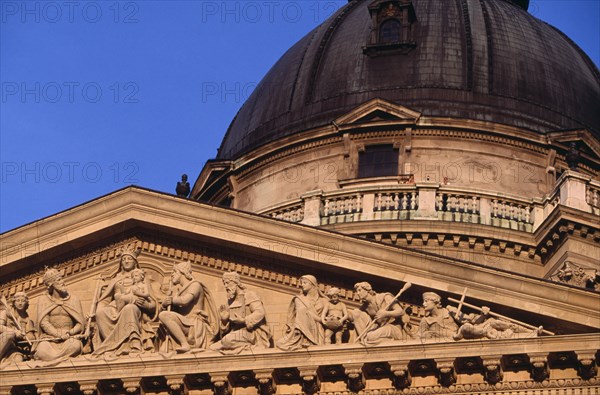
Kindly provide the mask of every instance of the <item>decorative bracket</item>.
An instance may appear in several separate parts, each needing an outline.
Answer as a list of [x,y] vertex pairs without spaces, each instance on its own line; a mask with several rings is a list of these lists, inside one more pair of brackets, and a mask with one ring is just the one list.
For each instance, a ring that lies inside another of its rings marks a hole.
[[98,392],[97,391],[98,382],[96,381],[79,381],[80,391],[85,395],[93,395]]
[[214,373],[210,374],[211,381],[214,387],[214,395],[232,395],[232,390],[231,385],[228,378],[228,373],[224,372],[225,373]]
[[180,395],[184,393],[184,384],[185,376],[181,375],[177,376],[168,376],[166,377],[167,383],[168,388],[169,386],[169,394],[172,395]]
[[536,355],[530,355],[531,369],[531,376],[533,380],[537,382],[541,382],[545,380],[549,377],[549,370],[547,358],[547,354],[540,354]]
[[392,379],[393,384],[396,389],[401,390],[408,388],[412,382],[412,378],[409,371],[408,366],[408,362],[391,362],[390,365],[390,370],[393,374]]
[[502,381],[503,377],[503,372],[501,364],[501,357],[490,357],[486,358],[483,358],[484,377],[487,382],[491,384],[496,384],[501,381]]
[[597,368],[595,358],[595,354],[591,352],[576,352],[577,357],[578,361],[578,372],[580,377],[585,380],[589,380],[597,375]]
[[37,387],[37,391],[38,395],[53,395],[54,393],[54,389],[53,385],[41,385]]
[[344,368],[347,378],[347,383],[348,389],[352,392],[357,393],[365,388],[365,380],[362,369],[363,364],[343,364]]
[[272,395],[276,393],[276,385],[273,379],[273,372],[272,368],[267,370],[254,370],[256,380],[258,383],[258,391],[260,395]]
[[300,367],[298,368],[300,375],[303,392],[310,395],[314,394],[320,391],[320,383],[317,372],[318,367],[313,366],[311,367]]
[[440,384],[444,387],[448,387],[451,385],[456,383],[456,372],[454,366],[454,359],[436,359],[436,361],[438,372],[438,380]]
[[134,394],[139,390],[140,386],[140,379],[123,379],[123,387],[128,394]]

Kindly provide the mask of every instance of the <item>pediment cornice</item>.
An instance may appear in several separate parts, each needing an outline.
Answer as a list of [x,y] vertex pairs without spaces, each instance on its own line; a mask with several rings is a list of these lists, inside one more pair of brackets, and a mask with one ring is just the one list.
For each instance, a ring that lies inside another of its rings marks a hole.
[[3,234],[0,241],[2,245],[0,267],[6,279],[25,267],[40,267],[53,263],[66,252],[82,248],[96,235],[122,235],[125,229],[141,229],[152,232],[160,232],[197,243],[240,253],[251,252],[265,257],[276,263],[293,262],[306,270],[323,270],[360,279],[367,278],[383,279],[391,283],[410,282],[419,287],[438,290],[450,294],[459,295],[468,286],[470,298],[549,317],[559,317],[564,320],[600,329],[600,319],[597,315],[596,307],[600,301],[600,294],[541,280],[396,246],[387,245],[325,230],[276,220],[234,210],[212,206],[136,187],[129,187],[72,209]]

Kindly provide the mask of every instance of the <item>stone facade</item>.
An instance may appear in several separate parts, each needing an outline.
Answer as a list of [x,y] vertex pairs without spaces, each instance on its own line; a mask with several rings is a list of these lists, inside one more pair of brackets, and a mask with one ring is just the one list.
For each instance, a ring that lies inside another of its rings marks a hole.
[[[286,90],[300,81],[290,100],[271,100],[258,89],[231,125],[218,158],[207,163],[191,190],[184,175],[174,196],[133,186],[0,235],[0,395],[135,394],[250,395],[328,394],[333,395],[459,394],[578,395],[600,393],[598,369],[600,354],[600,145],[596,129],[576,128],[578,116],[593,123],[592,103],[569,102],[569,115],[511,98],[494,96],[493,88],[511,92],[513,81],[493,79],[493,68],[505,68],[512,58],[487,54],[488,71],[477,62],[481,50],[522,50],[498,46],[491,36],[473,48],[471,32],[486,24],[512,34],[511,28],[490,19],[487,6],[494,4],[496,14],[539,27],[525,11],[528,3],[494,0],[445,2],[437,4],[455,15],[450,25],[434,24],[447,34],[458,55],[448,57],[447,77],[458,85],[440,86],[430,55],[442,34],[427,35],[427,2],[354,0],[315,32],[314,44],[308,43],[306,62],[297,72],[268,74],[267,80],[297,76],[293,84],[281,84],[273,97],[287,96]],[[315,101],[332,86],[318,80],[319,69],[336,80],[346,61],[357,55],[367,71],[385,55],[391,65],[424,56],[426,60],[413,77],[432,79],[430,84],[406,99],[407,90],[385,88],[412,76],[397,67],[371,81],[353,81],[370,94],[350,92]],[[390,155],[386,176],[361,177],[367,155],[374,146]],[[327,45],[343,36],[358,39],[369,10],[372,22],[364,48]],[[578,67],[591,79],[577,81],[588,98],[598,93],[592,68],[582,61]],[[402,26],[402,42],[389,43],[393,26]],[[278,118],[267,120],[287,101],[290,107]],[[538,96],[548,88],[546,80],[537,82]],[[277,68],[297,67],[286,57]],[[253,116],[265,121],[247,129]],[[544,34],[565,45],[553,30]],[[466,44],[450,38],[464,34]],[[302,113],[307,124],[294,121]],[[345,50],[347,58],[333,55]],[[427,95],[440,96],[424,102]]]

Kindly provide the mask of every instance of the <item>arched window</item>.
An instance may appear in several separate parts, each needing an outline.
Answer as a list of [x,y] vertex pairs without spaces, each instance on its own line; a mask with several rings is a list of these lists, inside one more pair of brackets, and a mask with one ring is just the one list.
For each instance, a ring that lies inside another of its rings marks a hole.
[[392,43],[396,43],[400,42],[400,29],[401,25],[399,21],[395,19],[390,19],[385,21],[380,25],[379,38],[379,42],[383,44]]

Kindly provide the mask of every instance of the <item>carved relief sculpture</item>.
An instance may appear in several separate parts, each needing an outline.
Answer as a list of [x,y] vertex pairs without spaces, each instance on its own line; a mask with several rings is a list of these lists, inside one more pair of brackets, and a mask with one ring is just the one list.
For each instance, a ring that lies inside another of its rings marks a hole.
[[346,305],[339,300],[340,288],[333,287],[328,290],[326,294],[329,298],[329,302],[325,306],[321,316],[321,320],[325,328],[325,336],[324,340],[325,344],[331,344],[333,335],[335,335],[335,343],[338,344],[342,343],[342,337],[347,326],[347,322],[349,315]]
[[272,336],[266,321],[265,309],[262,301],[257,294],[248,290],[241,282],[239,274],[233,272],[223,274],[223,284],[227,294],[228,302],[227,306],[223,305],[219,307],[220,323],[219,341],[212,345],[211,349],[227,354],[235,354],[250,348],[268,348],[272,346]]
[[[118,271],[109,279],[109,283],[101,288],[96,311],[96,332],[93,339],[94,354],[97,355],[109,352],[118,355],[143,352],[153,349],[152,339],[155,333],[148,323],[156,316],[157,304],[148,286],[144,284],[135,286],[132,276],[134,269],[139,269],[137,258],[139,252],[123,248],[120,255],[120,262]],[[139,289],[145,287],[148,294],[146,297],[132,295],[132,288]],[[126,302],[135,296],[133,304]],[[117,306],[122,306],[121,311]]]
[[174,266],[171,278],[171,284],[180,287],[176,295],[169,296],[161,304],[163,310],[159,314],[158,319],[168,335],[167,339],[173,339],[177,345],[175,350],[179,353],[187,352],[191,350],[203,350],[207,348],[211,339],[215,336],[217,329],[217,315],[214,301],[211,294],[204,284],[193,278],[190,262],[182,262]]
[[[470,339],[495,339],[535,337],[545,333],[552,335],[555,333],[544,330],[542,326],[537,327],[494,313],[486,306],[478,307],[464,302],[464,296],[460,301],[452,298],[447,299],[450,301],[459,303],[459,308],[449,307],[450,314],[460,326],[457,331],[453,336],[453,340]],[[478,311],[478,313],[465,314],[461,311],[462,305]]]
[[43,277],[43,282],[48,291],[39,299],[37,309],[36,329],[39,335],[39,341],[33,351],[34,360],[59,362],[63,359],[76,356],[82,353],[83,347],[80,335],[84,332],[85,320],[80,300],[66,289],[62,275],[56,269],[47,269]]
[[20,362],[25,360],[29,354],[32,343],[35,339],[35,327],[33,322],[29,317],[27,310],[29,305],[29,300],[27,295],[23,292],[17,292],[11,297],[10,304],[6,302],[3,294],[1,298],[3,310],[0,310],[0,362]]
[[300,278],[301,290],[299,294],[293,297],[288,310],[287,327],[287,331],[283,338],[279,339],[276,344],[279,349],[289,351],[316,345],[322,345],[324,342],[324,329],[321,323],[321,315],[325,306],[328,302],[326,298],[319,289],[317,281],[315,277],[311,275],[305,275]]
[[438,294],[431,292],[425,292],[423,295],[423,306],[425,310],[425,317],[422,318],[419,327],[419,333],[421,340],[433,339],[439,341],[452,340],[452,336],[456,333],[458,327],[454,320],[449,313],[448,309],[441,306],[441,299]]
[[398,298],[410,285],[408,282],[395,298],[391,293],[376,293],[368,282],[360,282],[354,285],[356,293],[362,304],[359,309],[355,309],[351,311],[351,315],[354,325],[359,336],[357,340],[367,346],[376,345],[384,341],[399,340],[405,340],[413,337],[408,326],[409,317],[398,302]]
[[600,292],[600,274],[597,269],[585,268],[567,261],[563,265],[557,272],[550,277],[554,281],[560,282],[583,288],[593,289]]

